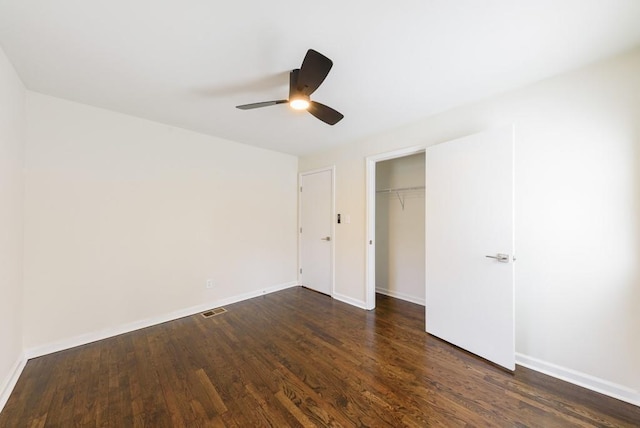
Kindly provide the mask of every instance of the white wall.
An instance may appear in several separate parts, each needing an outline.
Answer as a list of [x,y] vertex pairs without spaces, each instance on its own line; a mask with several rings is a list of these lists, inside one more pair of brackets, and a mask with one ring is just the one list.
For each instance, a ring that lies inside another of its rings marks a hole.
[[402,191],[398,193],[376,193],[376,288],[377,292],[424,305],[425,291],[425,197],[424,189],[425,181],[425,154],[421,153],[376,163],[376,190],[399,188],[424,187],[422,190]]
[[24,184],[23,173],[24,151],[25,115],[24,103],[26,90],[3,52],[0,48],[0,411],[12,387],[13,375],[17,372],[22,356],[22,297],[23,209]]
[[[26,200],[25,205],[25,325],[24,342],[27,349],[54,350],[103,332],[199,306],[257,293],[262,289],[296,284],[297,158],[35,93],[29,92],[27,98]],[[214,279],[215,289],[205,289],[206,278]]]
[[516,247],[518,259],[516,270],[516,333],[519,361],[640,404],[640,270],[640,49],[628,54],[471,105],[449,111],[396,130],[301,159],[300,170],[307,170],[326,165],[336,164],[336,207],[338,212],[351,212],[352,223],[336,230],[336,292],[365,303],[365,156],[405,147],[443,142],[491,128],[516,123]]

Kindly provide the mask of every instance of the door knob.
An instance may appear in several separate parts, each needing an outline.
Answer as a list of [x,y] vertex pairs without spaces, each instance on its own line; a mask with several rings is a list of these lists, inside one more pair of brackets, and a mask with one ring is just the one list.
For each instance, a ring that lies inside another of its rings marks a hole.
[[329,241],[331,240],[330,236],[328,236],[324,238],[320,238],[322,239],[320,240]]
[[494,259],[498,261],[499,262],[505,263],[509,263],[509,255],[507,254],[499,253],[494,256],[488,255],[485,256],[485,257]]

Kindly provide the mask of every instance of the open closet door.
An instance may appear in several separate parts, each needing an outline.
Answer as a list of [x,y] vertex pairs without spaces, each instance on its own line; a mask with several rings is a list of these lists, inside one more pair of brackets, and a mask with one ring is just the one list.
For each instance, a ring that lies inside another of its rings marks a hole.
[[426,331],[431,334],[510,370],[515,370],[514,264],[514,218],[513,128],[485,132],[429,147],[426,151]]

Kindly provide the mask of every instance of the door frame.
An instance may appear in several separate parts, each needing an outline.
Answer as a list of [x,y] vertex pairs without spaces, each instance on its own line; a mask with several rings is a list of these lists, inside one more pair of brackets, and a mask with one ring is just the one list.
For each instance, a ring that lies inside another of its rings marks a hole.
[[375,309],[375,295],[376,291],[375,282],[375,269],[376,265],[375,260],[375,251],[376,241],[375,237],[376,221],[375,217],[376,205],[376,163],[379,162],[426,152],[427,145],[427,144],[415,146],[404,148],[366,157],[366,236],[365,247],[366,245],[365,292],[365,309],[370,310]]
[[301,234],[302,222],[302,182],[303,176],[329,171],[331,172],[331,206],[330,231],[331,235],[330,248],[330,296],[335,295],[335,217],[335,184],[336,168],[333,164],[332,166],[299,172],[298,177],[298,222],[297,226],[298,244],[297,282],[301,285],[302,253],[302,238]]

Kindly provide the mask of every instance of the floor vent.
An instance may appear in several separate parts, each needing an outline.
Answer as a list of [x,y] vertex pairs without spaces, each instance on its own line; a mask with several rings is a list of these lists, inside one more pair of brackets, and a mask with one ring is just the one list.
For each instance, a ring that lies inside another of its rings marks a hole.
[[219,307],[221,308],[215,308],[211,310],[206,311],[200,314],[205,318],[207,318],[222,314],[223,313],[227,312],[225,308]]

